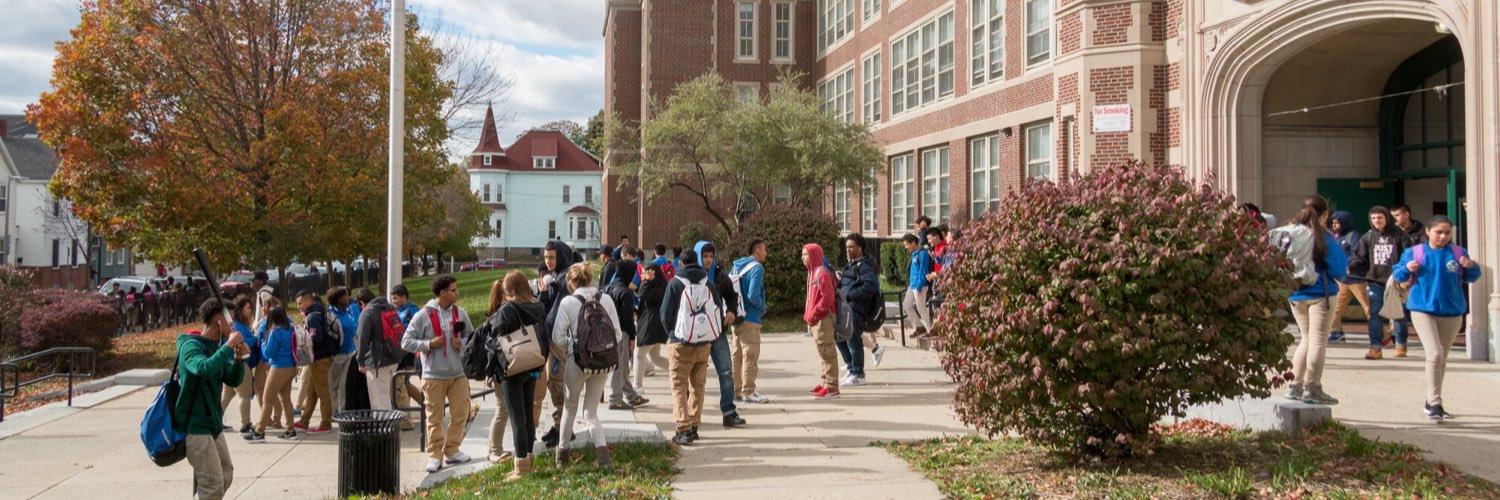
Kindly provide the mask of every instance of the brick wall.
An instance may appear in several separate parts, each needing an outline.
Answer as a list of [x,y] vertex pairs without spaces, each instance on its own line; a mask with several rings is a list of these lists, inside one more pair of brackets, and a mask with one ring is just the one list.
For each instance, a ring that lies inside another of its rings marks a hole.
[[1092,34],[1092,45],[1097,46],[1125,43],[1128,39],[1128,32],[1133,22],[1132,15],[1133,4],[1123,3],[1112,5],[1089,8],[1093,16],[1094,26]]
[[1149,150],[1153,164],[1161,165],[1166,163],[1166,158],[1168,138],[1166,95],[1168,83],[1168,65],[1156,65],[1152,67],[1153,73],[1152,85],[1149,91],[1149,107],[1154,113],[1157,126],[1154,132],[1149,132]]
[[1165,0],[1165,11],[1164,30],[1163,39],[1170,39],[1180,37],[1179,28],[1183,14],[1184,0]]
[[38,288],[57,288],[87,290],[93,287],[88,266],[83,265],[76,266],[48,267],[27,267],[26,270],[31,272],[33,276],[33,284]]
[[[1135,68],[1130,66],[1095,68],[1089,70],[1089,92],[1093,94],[1095,104],[1118,104],[1127,102],[1128,96],[1134,88]],[[1134,158],[1129,149],[1129,132],[1113,132],[1111,133],[1095,133],[1093,153],[1089,161],[1090,168],[1094,168],[1124,162]],[[1140,124],[1142,110],[1136,110],[1132,120]],[[1092,115],[1089,122],[1092,131]]]
[[1069,14],[1059,19],[1058,26],[1058,40],[1060,52],[1063,56],[1076,52],[1082,48],[1082,15],[1080,10]]

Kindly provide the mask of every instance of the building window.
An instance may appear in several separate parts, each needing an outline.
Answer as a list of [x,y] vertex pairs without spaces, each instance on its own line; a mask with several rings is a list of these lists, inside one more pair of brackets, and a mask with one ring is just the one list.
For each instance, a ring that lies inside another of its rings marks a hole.
[[494,187],[495,191],[494,198],[496,203],[504,203],[503,192],[503,184],[495,184]]
[[873,233],[877,231],[876,213],[877,207],[876,190],[873,182],[864,187],[861,194],[862,216],[862,231],[866,233]]
[[949,147],[941,147],[922,151],[923,213],[934,219],[934,224],[943,224],[949,220],[950,210],[950,182]]
[[734,86],[736,97],[741,103],[756,103],[759,99],[759,84],[752,82],[742,82],[740,83],[735,83]]
[[736,59],[756,59],[756,3],[752,1],[742,1],[737,4],[737,46]]
[[864,59],[861,69],[862,83],[862,95],[863,123],[874,124],[879,122],[881,117],[881,96],[883,91],[881,87],[881,54],[877,52]]
[[533,167],[536,169],[554,169],[556,165],[556,157],[533,157]]
[[576,218],[573,221],[573,231],[576,240],[584,240],[588,239],[588,219]]
[[971,139],[969,159],[971,174],[971,218],[976,219],[988,211],[998,207],[1000,190],[999,165],[999,135]]
[[483,165],[486,166],[491,166],[492,164],[492,155],[488,154],[484,154],[486,155],[483,155]]
[[594,204],[594,198],[593,193],[592,186],[585,186],[584,195],[584,204]]
[[482,198],[483,202],[487,203],[491,202],[491,184],[483,184],[483,194]]
[[855,110],[853,93],[854,77],[853,68],[851,67],[819,83],[817,93],[823,100],[823,110],[838,119],[846,123],[853,123]]
[[494,237],[498,239],[503,239],[504,235],[503,230],[503,219],[497,218],[494,222]]
[[861,0],[862,6],[862,20],[866,26],[871,20],[878,17],[881,13],[881,0]]
[[564,185],[562,188],[562,203],[566,204],[571,202],[571,197],[570,186]]
[[1052,159],[1052,129],[1050,123],[1042,123],[1026,127],[1024,134],[1026,145],[1027,177],[1040,180],[1053,180]]
[[954,61],[953,32],[954,14],[949,12],[915,29],[892,42],[892,80],[891,103],[895,114],[930,104],[940,98],[951,96],[954,91],[953,73]]
[[78,252],[79,246],[76,239],[72,240],[69,248],[70,262],[71,266],[78,266]]
[[8,203],[8,186],[0,185],[0,213],[4,213],[7,211]]
[[548,220],[548,240],[553,240],[557,239],[557,220]]
[[54,217],[61,217],[61,210],[62,206],[60,200],[55,200],[52,202],[53,214]]
[[792,50],[794,5],[788,2],[778,2],[773,5],[773,59],[790,62],[794,59]]
[[57,268],[60,264],[60,239],[53,239],[51,242],[51,247],[52,267]]
[[791,203],[793,196],[793,192],[791,186],[786,184],[775,186],[773,195],[775,204]]
[[1003,22],[1004,8],[1002,0],[973,0],[971,4],[971,63],[972,85],[979,85],[992,80],[998,80],[1003,74],[1003,51],[1004,37]]
[[914,219],[914,199],[913,195],[915,167],[912,154],[893,157],[890,161],[891,170],[890,181],[891,211],[891,232],[904,231]]
[[835,206],[835,218],[837,222],[840,233],[848,233],[852,228],[850,201],[850,189],[847,184],[841,182],[835,190],[834,202]]
[[1052,0],[1026,0],[1026,35],[1027,65],[1030,66],[1050,61],[1051,51]]
[[818,47],[820,52],[841,41],[853,32],[853,20],[854,14],[852,0],[819,0],[818,6],[820,14],[818,28],[819,32]]

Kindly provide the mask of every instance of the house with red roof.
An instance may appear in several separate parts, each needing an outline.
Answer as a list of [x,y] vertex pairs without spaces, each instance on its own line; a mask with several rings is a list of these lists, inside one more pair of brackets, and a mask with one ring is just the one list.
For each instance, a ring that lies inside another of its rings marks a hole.
[[481,258],[506,257],[521,254],[538,255],[548,240],[561,239],[581,250],[599,248],[601,240],[600,236],[602,168],[600,159],[577,145],[564,133],[557,130],[535,129],[527,131],[508,147],[500,145],[492,109],[487,111],[479,143],[470,156],[468,171],[472,188],[490,213],[488,223],[493,233],[475,239],[474,246]]

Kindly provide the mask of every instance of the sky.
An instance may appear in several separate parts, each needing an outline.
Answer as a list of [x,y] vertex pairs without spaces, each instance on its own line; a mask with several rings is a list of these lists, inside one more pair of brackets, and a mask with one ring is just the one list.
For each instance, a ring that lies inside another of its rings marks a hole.
[[[472,39],[515,81],[510,96],[495,96],[496,115],[508,114],[514,118],[500,127],[501,142],[508,146],[523,130],[556,120],[571,120],[582,124],[603,106],[603,0],[407,0],[407,10],[416,13],[424,26],[440,25],[444,29]],[[23,113],[27,104],[37,102],[39,94],[48,89],[56,42],[67,39],[79,20],[78,0],[0,0],[0,19],[27,21],[6,23],[0,31],[0,114]],[[466,146],[456,145],[454,153],[467,154],[473,143]]]

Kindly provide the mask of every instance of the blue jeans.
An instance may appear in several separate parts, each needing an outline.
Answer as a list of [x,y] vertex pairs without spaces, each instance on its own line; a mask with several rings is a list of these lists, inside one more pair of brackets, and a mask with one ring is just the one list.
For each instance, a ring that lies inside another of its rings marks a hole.
[[[1385,319],[1379,312],[1383,309],[1386,283],[1382,282],[1369,282],[1367,289],[1367,298],[1369,302],[1371,314],[1368,323],[1370,346],[1377,349],[1384,347],[1383,331]],[[1400,346],[1407,345],[1408,336],[1409,312],[1403,306],[1403,312],[1406,317],[1401,320],[1395,320],[1393,324],[1395,343]]]
[[710,356],[718,378],[720,393],[720,408],[723,415],[734,415],[738,413],[734,400],[735,391],[733,379],[733,366],[729,342],[729,334],[725,332],[711,344]]
[[863,332],[856,331],[849,340],[837,342],[837,348],[848,369],[849,373],[854,376],[861,377],[865,377],[864,359]]

